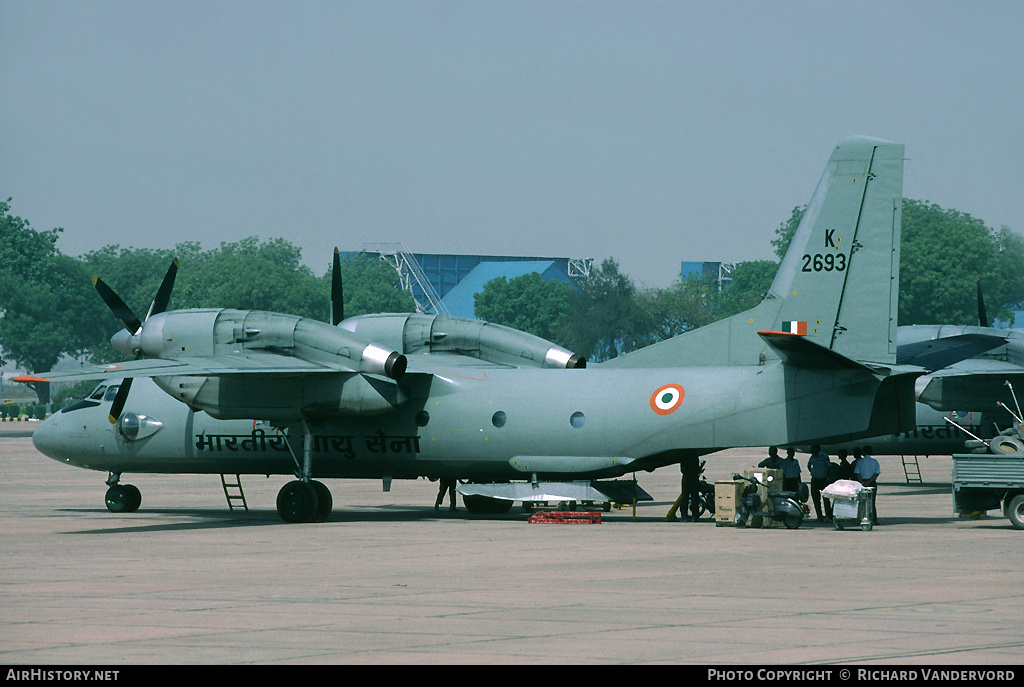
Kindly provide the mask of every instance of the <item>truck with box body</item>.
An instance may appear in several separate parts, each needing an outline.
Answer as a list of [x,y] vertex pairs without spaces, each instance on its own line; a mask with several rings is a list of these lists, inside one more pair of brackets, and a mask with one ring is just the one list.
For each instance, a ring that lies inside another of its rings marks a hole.
[[957,454],[952,456],[953,462],[952,489],[955,509],[958,513],[967,514],[1002,508],[1003,513],[1016,528],[1024,530],[1024,455],[1013,455],[989,453]]

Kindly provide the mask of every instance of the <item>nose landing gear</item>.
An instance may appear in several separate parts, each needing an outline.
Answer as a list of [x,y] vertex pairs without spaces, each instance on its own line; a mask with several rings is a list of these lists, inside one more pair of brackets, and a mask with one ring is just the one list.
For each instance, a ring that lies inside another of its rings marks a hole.
[[109,487],[105,495],[105,503],[108,510],[113,513],[131,513],[137,511],[141,504],[142,498],[140,490],[133,485],[125,484],[119,484],[120,474],[112,472],[107,481]]

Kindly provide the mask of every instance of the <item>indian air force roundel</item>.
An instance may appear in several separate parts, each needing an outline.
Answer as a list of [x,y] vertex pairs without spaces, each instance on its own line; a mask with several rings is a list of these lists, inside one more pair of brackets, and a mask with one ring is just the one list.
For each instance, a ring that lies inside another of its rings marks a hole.
[[675,411],[681,404],[684,398],[685,392],[683,387],[678,384],[666,384],[657,389],[652,395],[650,399],[650,407],[656,414],[663,415],[668,415]]

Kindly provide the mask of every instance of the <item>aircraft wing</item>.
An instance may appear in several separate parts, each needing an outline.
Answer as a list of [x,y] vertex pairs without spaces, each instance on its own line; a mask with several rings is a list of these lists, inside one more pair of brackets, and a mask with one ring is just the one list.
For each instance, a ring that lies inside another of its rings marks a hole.
[[48,372],[41,375],[35,375],[31,381],[76,381],[94,379],[105,379],[114,376],[122,378],[172,376],[215,376],[250,374],[304,374],[350,372],[360,372],[355,367],[338,363],[322,364],[268,352],[248,352],[237,355],[200,356],[178,359],[145,359],[92,366],[65,372]]
[[918,366],[932,371],[939,370],[981,354],[1006,344],[1006,337],[983,334],[965,334],[956,336],[931,339],[897,346],[897,364]]

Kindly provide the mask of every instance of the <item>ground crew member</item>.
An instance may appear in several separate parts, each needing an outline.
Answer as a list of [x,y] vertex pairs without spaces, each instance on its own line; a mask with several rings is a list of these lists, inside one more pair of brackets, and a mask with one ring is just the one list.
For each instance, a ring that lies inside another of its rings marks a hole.
[[[807,463],[810,476],[810,490],[816,513],[818,522],[823,522],[821,503],[821,490],[829,484],[829,474],[832,464],[827,453],[821,450],[820,444],[811,447],[811,455]],[[833,519],[832,506],[830,499],[825,499],[825,517],[829,520]]]
[[686,517],[686,521],[697,522],[700,513],[699,472],[699,457],[695,454],[687,454],[680,463],[683,474],[683,513],[685,518],[686,508],[689,503],[690,517]]
[[775,446],[769,446],[769,457],[765,459],[758,464],[758,467],[773,469],[782,469],[782,460],[778,453],[778,448]]
[[438,511],[444,500],[447,491],[450,495],[450,511],[456,511],[456,479],[439,478],[440,485],[439,490],[435,504],[435,511]]
[[854,471],[856,479],[863,485],[867,487],[874,487],[875,491],[872,512],[872,516],[873,524],[878,524],[876,503],[877,499],[877,478],[880,474],[880,466],[877,460],[870,455],[873,447],[867,446],[863,449],[863,453],[854,465]]
[[781,461],[783,473],[783,491],[799,492],[801,479],[800,478],[801,470],[798,462],[795,458],[795,449],[789,448],[787,451],[787,457]]

